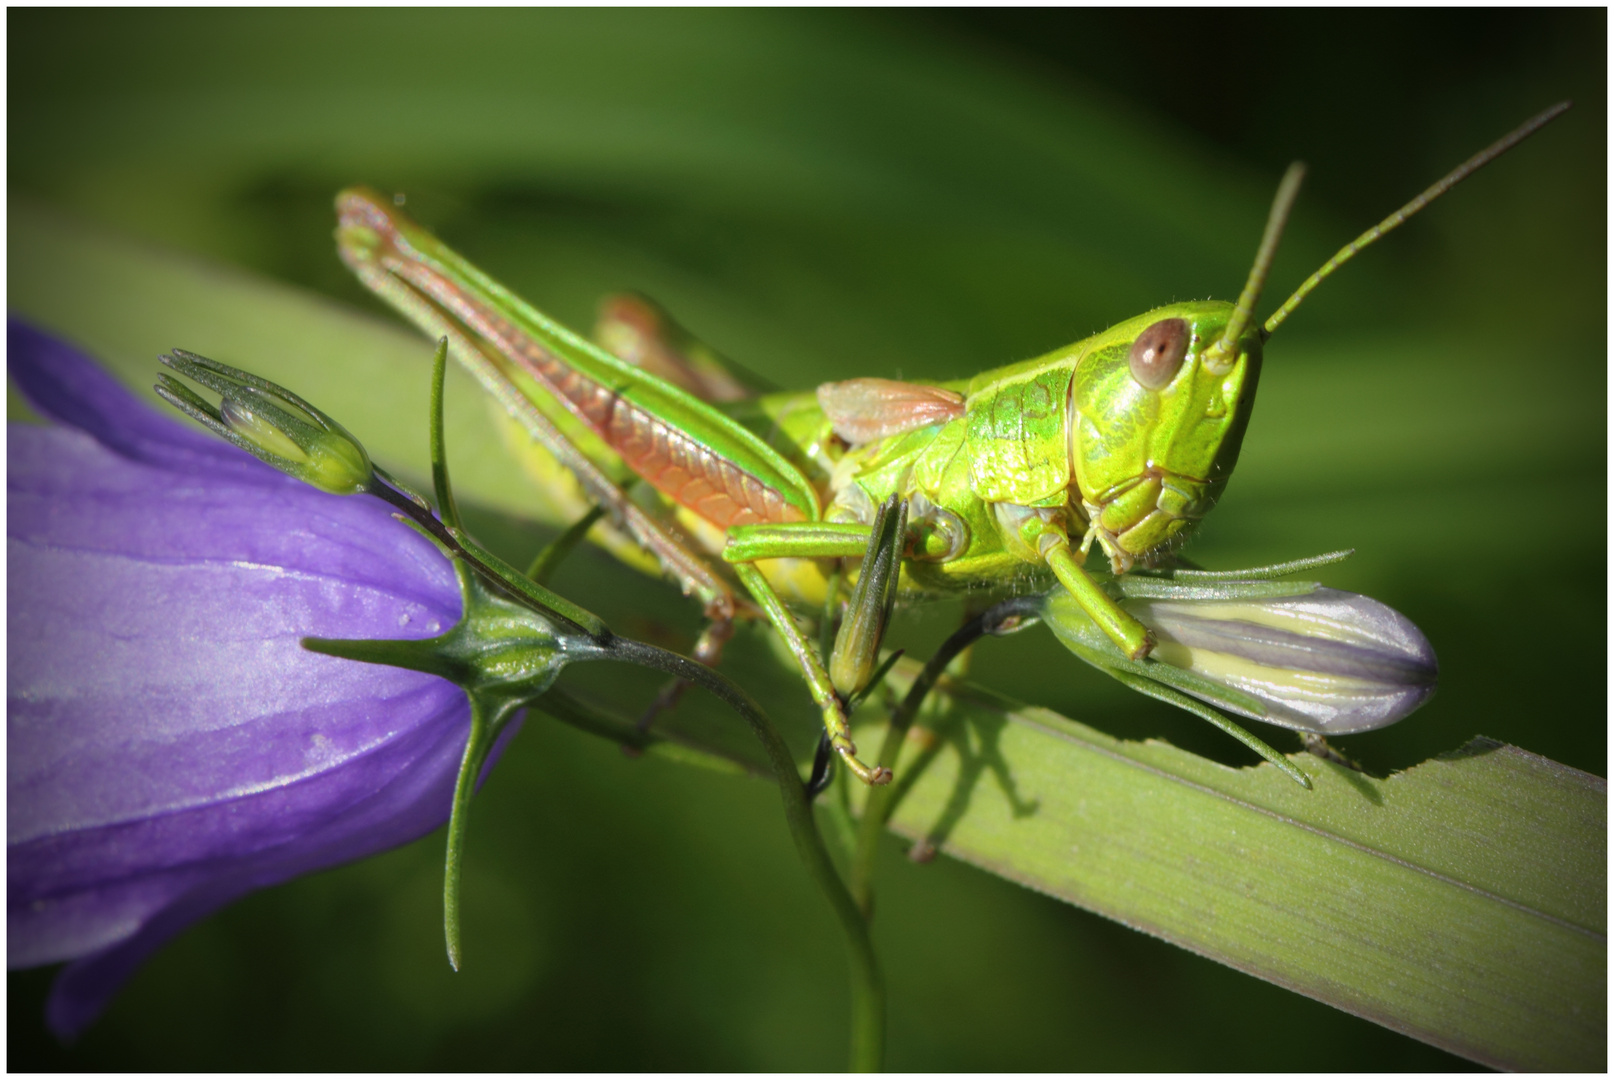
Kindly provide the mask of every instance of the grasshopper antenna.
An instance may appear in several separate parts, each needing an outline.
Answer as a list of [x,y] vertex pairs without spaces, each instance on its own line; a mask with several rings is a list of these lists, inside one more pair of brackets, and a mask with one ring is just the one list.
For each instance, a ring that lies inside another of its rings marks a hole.
[[[1263,325],[1263,341],[1275,330],[1323,280],[1363,249],[1394,229],[1473,173],[1497,158],[1568,110],[1572,103],[1566,100],[1551,106],[1490,146],[1470,158],[1404,206],[1345,246],[1306,280]],[[1245,299],[1241,296],[1241,309]]]
[[1279,185],[1251,271],[1222,336],[1206,350],[1205,359],[1208,369],[1214,373],[1225,373],[1237,355],[1238,340],[1251,320],[1282,235],[1305,173],[1304,163],[1296,162],[1290,165]]

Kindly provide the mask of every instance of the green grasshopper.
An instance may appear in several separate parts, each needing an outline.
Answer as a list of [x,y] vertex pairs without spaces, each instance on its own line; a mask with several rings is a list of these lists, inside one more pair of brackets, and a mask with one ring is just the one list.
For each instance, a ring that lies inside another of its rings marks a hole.
[[867,378],[823,385],[815,392],[748,396],[720,362],[650,304],[630,297],[607,302],[597,346],[529,306],[397,211],[393,200],[358,187],[337,196],[339,254],[361,280],[433,337],[447,336],[453,353],[594,505],[611,515],[610,543],[631,561],[656,565],[702,602],[709,622],[695,657],[715,664],[737,617],[765,617],[788,645],[823,716],[828,743],[862,781],[886,784],[891,770],[858,761],[844,704],[873,665],[827,665],[798,627],[788,604],[820,610],[839,602],[839,561],[871,553],[877,507],[896,501],[907,511],[898,590],[905,600],[962,593],[996,596],[1059,585],[1129,658],[1143,661],[1155,645],[1149,631],[1088,573],[1084,558],[1097,548],[1113,574],[1164,566],[1218,500],[1234,468],[1253,405],[1266,340],[1317,285],[1351,257],[1567,109],[1567,102],[1547,110],[1471,159],[1337,253],[1262,324],[1253,315],[1304,170],[1293,164],[1281,183],[1248,279],[1236,302],[1182,302],[1153,310],[1038,358],[954,382],[926,383]]

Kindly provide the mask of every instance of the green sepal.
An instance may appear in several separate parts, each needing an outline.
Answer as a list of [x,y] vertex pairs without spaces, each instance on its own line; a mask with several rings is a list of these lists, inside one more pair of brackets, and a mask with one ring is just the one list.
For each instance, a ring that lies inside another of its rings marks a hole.
[[1178,582],[1156,578],[1135,578],[1131,575],[1124,575],[1113,582],[1113,591],[1118,592],[1123,599],[1186,600],[1243,600],[1274,599],[1311,594],[1321,586],[1317,581],[1242,581],[1207,583]]
[[543,693],[565,663],[600,657],[602,650],[589,635],[560,629],[554,622],[492,589],[461,557],[452,559],[465,611],[459,623],[436,638],[408,640],[361,640],[308,637],[301,640],[305,648],[330,655],[422,671],[445,678],[470,692],[525,701]]
[[1176,572],[1175,576],[1182,579],[1206,581],[1232,581],[1271,580],[1342,563],[1355,554],[1355,548],[1350,548],[1259,567],[1228,571],[1210,571],[1199,569],[1185,569]]
[[463,617],[453,628],[436,638],[409,640],[364,640],[303,638],[303,647],[321,654],[427,672],[463,687],[470,702],[470,729],[455,789],[448,831],[444,886],[445,935],[450,963],[458,970],[461,961],[459,898],[470,802],[487,757],[501,733],[522,707],[548,690],[564,666],[573,660],[598,658],[604,652],[591,636],[566,629],[493,590],[461,557],[452,559],[463,601]]
[[1051,591],[1044,599],[1041,614],[1043,619],[1063,644],[1081,659],[1112,676],[1118,671],[1170,686],[1227,708],[1260,716],[1267,712],[1265,705],[1258,699],[1189,671],[1149,658],[1139,661],[1130,660],[1063,589]]
[[1321,587],[1319,582],[1278,580],[1294,574],[1311,571],[1342,562],[1354,554],[1354,549],[1345,549],[1311,557],[1246,569],[1229,571],[1211,571],[1183,568],[1135,571],[1109,580],[1110,588],[1122,599],[1210,600],[1254,600],[1306,595]]
[[430,456],[434,488],[439,508],[438,515],[443,524],[451,529],[461,527],[461,520],[450,482],[447,463],[444,417],[444,387],[448,346],[448,337],[439,337],[434,355],[431,394],[429,429]]
[[452,528],[448,531],[458,543],[481,563],[484,570],[496,576],[500,584],[511,589],[515,595],[545,609],[571,624],[575,629],[603,643],[612,634],[600,618],[527,578],[509,564],[482,546],[462,529]]
[[1132,571],[1109,581],[1110,589],[1124,601],[1274,601],[1286,596],[1303,596],[1322,587],[1317,581],[1280,581],[1280,578],[1341,563],[1356,553],[1353,546],[1319,555],[1240,570],[1191,570],[1179,567]]
[[1162,685],[1154,679],[1116,668],[1101,668],[1123,684],[1147,696],[1173,705],[1207,721],[1248,747],[1306,789],[1314,787],[1309,778],[1291,762],[1263,741],[1232,720],[1169,686]]
[[468,832],[470,803],[490,752],[505,727],[521,710],[521,704],[513,700],[495,698],[469,691],[471,721],[468,737],[456,783],[448,828],[444,878],[444,932],[449,963],[456,972],[460,969],[462,959],[460,900],[465,845]]
[[598,617],[548,590],[531,575],[524,575],[477,543],[463,528],[451,484],[447,461],[444,419],[444,386],[449,342],[446,336],[439,339],[434,355],[429,428],[430,450],[434,488],[439,506],[439,517],[451,537],[482,564],[482,569],[496,576],[518,599],[522,598],[570,622],[577,628],[597,639],[609,638],[609,631]]

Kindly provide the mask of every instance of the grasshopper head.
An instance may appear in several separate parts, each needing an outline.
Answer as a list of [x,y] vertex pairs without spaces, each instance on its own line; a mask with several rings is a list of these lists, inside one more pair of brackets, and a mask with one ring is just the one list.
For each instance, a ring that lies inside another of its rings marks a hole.
[[1215,503],[1235,466],[1254,399],[1262,356],[1260,327],[1248,324],[1229,345],[1223,342],[1235,306],[1221,301],[1173,305],[1148,312],[1098,335],[1078,366],[1072,390],[1071,455],[1082,500],[1114,562],[1122,568],[1134,561],[1149,564],[1181,543]]
[[1071,454],[1088,521],[1118,574],[1139,561],[1149,566],[1181,543],[1219,498],[1235,465],[1253,404],[1266,332],[1252,317],[1305,170],[1296,162],[1280,183],[1255,260],[1237,302],[1182,303],[1147,313],[1098,335],[1088,357],[1081,359],[1072,393]]

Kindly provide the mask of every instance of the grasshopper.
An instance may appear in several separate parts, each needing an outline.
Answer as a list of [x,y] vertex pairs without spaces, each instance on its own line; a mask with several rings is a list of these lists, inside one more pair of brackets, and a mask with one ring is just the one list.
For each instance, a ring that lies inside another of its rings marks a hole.
[[891,771],[858,760],[845,705],[873,665],[826,663],[797,625],[790,604],[820,611],[839,602],[839,562],[873,553],[877,506],[903,504],[899,594],[908,601],[969,591],[989,596],[1047,588],[1056,582],[1131,660],[1144,660],[1155,645],[1149,632],[1087,571],[1086,557],[1101,553],[1111,574],[1165,566],[1214,506],[1232,474],[1250,417],[1267,339],[1317,285],[1354,255],[1569,108],[1565,102],[1545,111],[1471,159],[1335,254],[1262,323],[1254,313],[1304,171],[1297,162],[1283,177],[1247,281],[1237,300],[1178,303],[1153,310],[1041,357],[953,382],[931,383],[865,378],[826,384],[815,392],[750,395],[720,362],[650,303],[626,296],[606,303],[596,345],[529,306],[398,211],[393,201],[364,187],[337,196],[339,254],[364,283],[432,336],[447,336],[454,356],[612,522],[611,542],[633,562],[651,561],[702,602],[709,624],[696,647],[696,659],[715,664],[737,617],[765,617],[788,645],[822,714],[828,744],[863,782],[886,784]]

